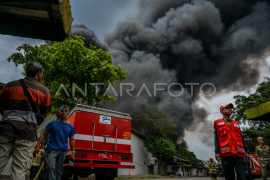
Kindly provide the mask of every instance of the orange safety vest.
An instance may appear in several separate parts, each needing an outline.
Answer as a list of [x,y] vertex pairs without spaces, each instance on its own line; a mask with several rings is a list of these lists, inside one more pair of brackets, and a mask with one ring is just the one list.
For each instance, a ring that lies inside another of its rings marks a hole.
[[229,127],[228,123],[223,119],[217,119],[219,120],[215,120],[216,127],[219,141],[220,147],[221,156],[224,157],[230,156],[236,154],[241,157],[244,157],[246,153],[245,152],[244,145],[242,139],[240,127],[238,122],[233,120],[231,120],[231,123]]

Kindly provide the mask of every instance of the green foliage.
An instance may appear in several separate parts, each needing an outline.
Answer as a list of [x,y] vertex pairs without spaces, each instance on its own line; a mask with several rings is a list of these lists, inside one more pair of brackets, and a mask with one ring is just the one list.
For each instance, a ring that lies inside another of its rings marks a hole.
[[175,134],[175,131],[176,125],[173,121],[171,117],[166,112],[162,111],[155,105],[150,105],[145,104],[135,107],[133,107],[133,109],[131,113],[132,119],[132,127],[141,133],[144,134],[151,136],[158,136],[164,138],[168,138],[170,134]]
[[238,95],[234,96],[235,102],[236,107],[233,110],[233,114],[232,118],[238,121],[243,124],[245,124],[247,123],[252,126],[256,125],[256,124],[260,122],[256,121],[248,121],[245,113],[245,109],[246,109],[254,105],[254,104],[248,102],[253,102],[253,101],[257,103],[261,102],[270,98],[270,78],[265,78],[265,81],[259,84],[254,94],[251,94],[247,97],[242,95]]
[[189,162],[189,154],[190,152],[184,147],[179,147],[177,150],[176,156],[182,159],[188,160]]
[[[52,97],[53,113],[57,115],[58,110],[61,105],[65,104],[71,107],[78,103],[83,103],[87,102],[88,105],[93,105],[98,107],[102,107],[101,103],[115,101],[118,99],[108,95],[103,95],[110,84],[114,85],[114,81],[119,80],[124,80],[128,73],[127,71],[123,71],[120,65],[116,66],[113,65],[113,60],[112,55],[107,53],[101,49],[97,49],[92,45],[88,48],[84,46],[84,38],[80,36],[75,36],[75,38],[71,40],[67,40],[63,42],[56,42],[51,46],[44,45],[38,46],[33,46],[25,44],[17,48],[18,52],[13,53],[8,59],[9,62],[13,61],[17,67],[21,63],[25,68],[28,62],[39,62],[44,68],[44,75],[42,83],[53,92]],[[89,83],[104,83],[98,86],[98,93],[95,86],[96,85],[89,85]],[[84,93],[79,92],[78,88],[74,88],[73,83],[77,85]],[[68,93],[67,95],[63,89],[64,86]],[[73,91],[76,96],[71,96]],[[87,94],[86,97],[83,93]]]
[[194,153],[195,152],[192,152],[188,151],[185,147],[181,147],[181,146],[177,149],[176,156],[182,159],[188,160],[188,161],[192,162],[192,167],[197,167],[199,162],[199,161]]
[[175,146],[171,141],[160,137],[150,136],[144,141],[144,145],[148,150],[148,151],[152,153],[153,157],[155,157],[159,159],[166,160],[170,158],[176,154]]
[[247,148],[249,152],[254,152],[255,148],[255,147],[258,143],[257,142],[257,138],[258,136],[262,136],[266,139],[270,139],[270,123],[268,122],[257,121],[251,120],[247,120],[246,114],[245,113],[245,109],[246,109],[254,105],[254,104],[248,102],[253,102],[253,101],[257,103],[261,102],[270,98],[270,78],[265,78],[265,81],[259,84],[254,94],[250,94],[248,97],[241,95],[234,96],[235,102],[236,107],[233,110],[233,114],[232,118],[238,121],[242,124],[248,124],[250,128],[244,128],[242,131],[243,136],[245,140]]
[[198,167],[199,160],[197,158],[194,152],[189,152],[189,156],[188,157],[190,162],[192,162],[192,167]]
[[161,172],[161,162],[170,158],[176,154],[175,146],[171,141],[158,136],[151,136],[144,140],[144,145],[153,156],[154,157],[156,157],[158,161],[158,173],[160,176]]
[[270,126],[269,122],[259,122],[256,124],[249,128],[245,128],[242,130],[242,134],[245,140],[246,145],[249,152],[255,152],[255,146],[259,144],[257,141],[257,137],[261,136],[265,138],[265,144],[269,145],[270,133]]

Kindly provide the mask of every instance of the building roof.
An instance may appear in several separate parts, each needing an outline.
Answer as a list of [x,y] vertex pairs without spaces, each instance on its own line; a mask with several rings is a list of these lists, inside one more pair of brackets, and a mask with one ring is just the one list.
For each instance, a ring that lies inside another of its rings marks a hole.
[[187,160],[179,158],[175,156],[173,156],[173,157],[169,159],[166,163],[168,165],[182,165],[187,167],[191,167],[191,162]]
[[270,99],[268,99],[266,100],[256,104],[249,108],[248,108],[245,110],[247,117],[248,120],[255,120],[266,121],[270,121]]
[[169,165],[184,165],[184,163],[176,162],[168,161],[164,164]]
[[144,140],[145,139],[147,138],[135,130],[133,129],[130,130]]
[[71,36],[70,31],[70,27],[73,19],[71,12],[71,8],[69,0],[6,0],[0,0],[0,16],[6,18],[0,18],[0,23],[1,25],[0,30],[0,34],[12,35],[17,36],[32,38],[47,40],[56,41],[61,41]]
[[174,156],[173,157],[173,161],[176,162],[190,163],[190,161],[188,160],[182,159],[178,157]]

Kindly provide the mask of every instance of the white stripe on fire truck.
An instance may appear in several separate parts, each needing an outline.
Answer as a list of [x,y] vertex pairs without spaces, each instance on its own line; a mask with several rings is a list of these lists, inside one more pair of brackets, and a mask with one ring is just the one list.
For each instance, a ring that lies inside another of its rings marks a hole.
[[260,166],[259,163],[254,159],[256,158],[252,158],[255,163],[259,166]]
[[[93,136],[90,135],[76,134],[74,136],[75,139],[79,140],[92,141]],[[119,139],[117,138],[117,144],[131,145],[131,140]],[[98,136],[94,136],[94,141],[97,142],[104,142],[104,137]],[[107,142],[111,143],[115,143],[116,139],[116,138],[106,138]]]

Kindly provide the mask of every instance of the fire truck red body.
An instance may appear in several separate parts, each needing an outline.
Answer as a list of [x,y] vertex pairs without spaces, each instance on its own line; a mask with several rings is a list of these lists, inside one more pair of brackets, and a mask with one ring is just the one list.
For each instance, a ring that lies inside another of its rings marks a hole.
[[254,176],[259,177],[263,174],[262,173],[258,157],[254,154],[250,154],[251,160],[251,171],[253,175]]
[[[97,171],[94,169],[102,168],[104,174],[105,170],[103,169],[109,169],[126,168],[133,169],[136,167],[133,165],[127,165],[133,162],[133,155],[131,152],[131,118],[129,114],[113,111],[82,105],[76,105],[74,109],[70,113],[66,121],[71,124],[75,127],[76,132],[75,139],[75,161],[64,164],[74,170],[75,169],[74,173],[79,175],[80,177],[85,176],[89,176],[86,172],[88,167],[89,172],[95,173],[97,177]],[[84,168],[84,170],[80,172],[80,168]],[[71,153],[69,151],[68,155]],[[92,172],[90,168],[93,170]]]

